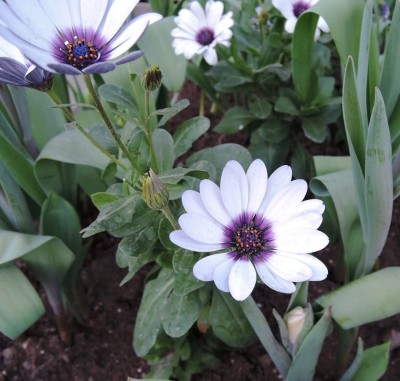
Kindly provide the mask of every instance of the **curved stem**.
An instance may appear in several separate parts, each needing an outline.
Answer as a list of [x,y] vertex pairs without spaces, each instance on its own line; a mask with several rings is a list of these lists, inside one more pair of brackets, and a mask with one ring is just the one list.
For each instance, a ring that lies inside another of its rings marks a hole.
[[150,107],[150,91],[146,90],[145,93],[145,132],[146,132],[150,148],[150,151],[152,167],[155,173],[158,174],[159,171],[155,152],[155,148],[151,129],[150,120],[151,122]]
[[[76,123],[75,126],[77,130],[87,138],[90,142],[113,162],[124,170],[128,170],[126,166],[111,154],[92,137],[75,119],[72,113],[65,107],[61,107],[61,110],[68,121]],[[46,92],[52,100],[58,105],[62,104],[56,93],[52,90]]]
[[172,214],[168,206],[164,207],[166,208],[161,209],[166,218],[168,219],[172,226],[175,230],[180,230],[180,227]]
[[133,164],[130,153],[126,147],[121,140],[118,134],[114,128],[106,112],[96,91],[93,85],[89,75],[83,74],[84,81],[93,100],[97,109],[114,139],[125,156],[129,161]]

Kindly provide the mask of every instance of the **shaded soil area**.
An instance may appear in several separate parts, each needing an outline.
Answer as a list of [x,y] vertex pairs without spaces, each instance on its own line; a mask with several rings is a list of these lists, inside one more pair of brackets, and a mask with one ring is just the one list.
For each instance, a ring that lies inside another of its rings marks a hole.
[[[67,348],[59,338],[53,317],[47,305],[47,313],[32,327],[17,340],[12,341],[0,334],[0,381],[92,381],[99,380],[124,381],[129,377],[142,379],[150,369],[145,361],[135,356],[132,345],[132,340],[135,318],[140,302],[147,269],[143,269],[129,282],[120,288],[119,284],[126,272],[115,265],[115,252],[118,241],[105,234],[99,234],[94,240],[84,264],[81,276],[89,303],[90,317],[87,326],[81,326],[75,321],[71,321],[71,331],[73,338],[73,344]],[[192,381],[276,381],[281,379],[260,343],[256,343],[245,349],[223,352],[220,365],[215,369],[207,370],[200,374],[193,376]],[[360,334],[364,341],[366,348],[379,344],[392,337],[394,345],[391,351],[388,370],[382,381],[399,381],[400,367],[400,351],[399,347],[400,315],[378,322],[361,327]],[[263,285],[258,285],[253,295],[264,312],[273,330],[277,334],[278,330],[272,314],[273,308],[283,315],[290,297],[272,291]],[[400,266],[399,246],[400,234],[400,200],[394,204],[393,221],[387,242],[379,262],[379,267]],[[332,381],[337,379],[334,354],[337,348],[337,329],[325,341],[315,377],[316,381]],[[321,282],[311,282],[310,287],[310,300],[338,286],[333,279],[333,265],[336,260],[336,248],[332,247],[323,251],[319,256],[327,265],[330,271],[328,280]],[[209,131],[195,146],[194,150],[230,141],[246,144],[246,134],[225,137]],[[216,124],[218,117],[211,114],[212,125]],[[197,111],[189,109],[184,112],[195,116]],[[189,95],[197,89],[188,88]],[[183,121],[191,116],[183,114]]]

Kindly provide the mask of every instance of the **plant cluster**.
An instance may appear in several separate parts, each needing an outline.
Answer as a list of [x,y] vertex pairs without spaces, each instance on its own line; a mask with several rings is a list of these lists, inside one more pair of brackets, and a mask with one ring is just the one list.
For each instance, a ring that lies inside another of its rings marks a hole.
[[[387,371],[390,342],[366,349],[359,337],[356,355],[349,364],[349,356],[360,326],[400,313],[399,267],[379,268],[379,260],[391,223],[393,200],[400,194],[400,75],[396,67],[399,60],[400,4],[370,0],[251,0],[197,1],[149,0],[153,11],[132,17],[138,0],[101,0],[95,7],[90,0],[34,0],[30,2],[0,1],[0,257],[0,331],[14,340],[44,314],[43,303],[25,274],[25,268],[39,280],[53,309],[61,338],[70,346],[71,334],[66,317],[70,311],[84,325],[89,313],[79,275],[89,243],[102,231],[118,239],[116,265],[127,270],[120,286],[130,281],[141,269],[147,273],[133,335],[133,350],[153,366],[146,378],[189,380],[193,374],[218,364],[220,349],[245,347],[259,339],[284,380],[312,380],[325,339],[335,328],[338,337],[337,376],[341,381],[377,380]],[[265,293],[292,294],[286,311],[272,311],[280,332],[273,332],[251,293],[257,286]],[[199,113],[176,126],[173,118],[190,104],[186,99],[177,100],[186,80],[196,83],[200,90]],[[246,134],[247,146],[229,143],[194,151],[192,145],[210,129],[219,134]],[[329,270],[337,288],[310,301],[308,286],[310,281],[324,282]],[[99,210],[96,218],[82,230],[80,219],[89,201]],[[338,147],[343,156],[314,155],[309,146]],[[334,259],[318,253],[330,244],[339,247]],[[210,126],[209,112],[222,116],[217,126]]]

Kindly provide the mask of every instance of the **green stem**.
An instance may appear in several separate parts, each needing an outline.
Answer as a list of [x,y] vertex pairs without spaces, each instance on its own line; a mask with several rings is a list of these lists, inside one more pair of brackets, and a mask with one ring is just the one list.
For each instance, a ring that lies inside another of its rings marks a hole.
[[93,85],[89,75],[83,74],[84,81],[93,100],[97,109],[110,132],[116,142],[127,159],[133,164],[131,156],[128,150],[121,140],[118,134],[114,128],[106,112],[96,91]]
[[204,96],[204,92],[205,91],[201,90],[200,95],[199,113],[199,116],[204,116],[204,107],[205,109],[204,100],[205,102]]
[[180,230],[180,227],[172,214],[168,206],[164,207],[166,208],[161,209],[166,218],[168,219],[172,226],[175,230]]
[[157,175],[159,173],[157,161],[155,152],[155,148],[152,134],[150,122],[151,122],[150,107],[150,91],[146,90],[145,93],[145,129],[147,136],[150,148],[151,160],[152,164],[152,168]]
[[[127,170],[127,167],[121,162],[117,159],[111,154],[92,137],[75,119],[72,113],[65,107],[60,107],[64,115],[69,122],[74,122],[77,130],[82,134],[98,149],[112,161],[117,165],[121,167],[123,170]],[[54,90],[47,91],[47,93],[52,100],[58,105],[62,104],[60,100]]]
[[267,321],[252,297],[250,296],[239,304],[259,339],[280,373],[283,379],[285,379],[291,364],[291,360],[288,353],[286,351],[275,338],[269,326]]

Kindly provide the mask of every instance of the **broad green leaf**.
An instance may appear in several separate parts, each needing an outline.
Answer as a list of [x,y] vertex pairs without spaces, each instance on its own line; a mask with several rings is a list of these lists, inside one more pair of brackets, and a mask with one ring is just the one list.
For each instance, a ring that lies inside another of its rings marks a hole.
[[38,158],[36,164],[36,171],[40,171],[41,160],[49,160],[60,161],[65,163],[86,165],[101,169],[105,168],[109,161],[106,155],[101,152],[77,130],[65,131],[52,139],[48,143],[44,148]]
[[104,84],[99,87],[98,92],[101,98],[111,103],[113,103],[124,108],[132,109],[133,108],[137,108],[137,104],[132,96],[128,91],[121,87],[117,85],[113,84]]
[[400,299],[398,296],[398,289],[400,273],[400,267],[389,267],[358,279],[318,298],[316,301],[324,307],[332,306],[332,317],[342,328],[347,329],[357,327],[364,324],[380,320],[394,315],[400,313]]
[[358,338],[357,351],[357,352],[351,365],[350,366],[342,376],[339,381],[351,381],[359,368],[361,364],[364,352],[364,347],[363,342],[361,338]]
[[157,278],[148,282],[145,286],[141,303],[136,319],[133,340],[133,346],[137,355],[142,357],[146,355],[155,344],[160,329],[162,308],[163,303],[171,291],[173,286],[173,275],[171,270],[164,269],[160,273]]
[[398,100],[400,92],[400,73],[398,69],[398,64],[400,60],[400,39],[398,38],[400,33],[400,5],[397,0],[395,3],[394,11],[386,43],[383,66],[380,79],[379,85],[386,107],[387,116],[390,117]]
[[186,99],[182,99],[168,108],[157,110],[152,113],[152,115],[162,115],[162,117],[159,121],[158,123],[158,127],[162,127],[163,126],[172,118],[184,109],[189,106],[190,102]]
[[242,130],[250,123],[256,119],[255,115],[243,107],[232,107],[226,112],[224,114],[221,120],[215,128],[214,131],[221,133],[232,134],[236,133]]
[[147,136],[143,130],[139,128],[135,128],[130,135],[128,144],[127,144],[129,152],[133,161],[135,164],[135,169],[140,173],[144,173],[148,169],[150,158],[150,148]]
[[22,153],[15,147],[0,133],[0,159],[5,166],[13,175],[15,180],[24,191],[39,205],[45,200],[45,194],[35,175],[32,161]]
[[172,137],[166,130],[161,129],[157,129],[153,134],[153,138],[155,149],[155,153],[157,161],[159,172],[163,172],[172,169],[175,158],[174,149],[174,145]]
[[213,296],[209,318],[214,334],[225,343],[233,347],[245,347],[254,341],[255,337],[254,332],[242,310],[239,304],[233,299],[229,293],[225,293],[218,290],[214,287],[213,292]]
[[366,249],[364,269],[363,273],[365,274],[370,272],[376,260],[380,254],[386,241],[391,221],[393,205],[393,183],[391,142],[390,133],[385,111],[385,105],[378,89],[375,96],[375,104],[372,113],[368,131],[366,151],[365,184],[365,201],[367,206],[366,210],[367,226],[368,232],[365,238],[366,242]]
[[252,159],[250,154],[247,149],[240,145],[232,143],[222,144],[215,147],[207,148],[201,150],[195,153],[187,159],[187,163],[190,167],[194,164],[199,161],[204,160],[211,162],[215,167],[219,176],[222,172],[223,168],[228,161],[233,159],[239,162],[243,167],[247,168],[251,163]]
[[181,337],[187,332],[196,321],[199,315],[201,304],[197,292],[192,292],[186,295],[177,295],[172,291],[169,296],[165,299],[163,304],[161,307],[161,322],[166,333],[172,337]]
[[44,306],[39,296],[29,281],[25,276],[20,269],[13,265],[0,268],[0,304],[2,307],[0,311],[0,332],[13,340],[15,339],[38,320],[44,314],[45,310]]
[[54,193],[50,193],[42,206],[40,221],[40,233],[44,235],[48,235],[57,237],[65,243],[73,253],[77,255],[80,254],[82,249],[81,244],[81,237],[79,233],[81,229],[79,215],[72,205],[60,196]]
[[117,229],[130,222],[132,219],[133,214],[140,200],[138,194],[133,194],[117,200],[108,204],[101,209],[97,219],[86,228],[82,230],[84,239],[88,237],[102,231]]
[[12,175],[3,164],[4,163],[0,162],[0,188],[7,200],[7,204],[10,210],[10,214],[8,218],[15,228],[19,231],[25,233],[34,233],[34,228],[30,211],[23,192],[15,181]]
[[317,17],[314,13],[324,18],[330,29],[331,34],[339,53],[343,66],[350,55],[358,62],[358,55],[360,43],[361,25],[365,4],[365,0],[337,0],[333,1],[329,0],[321,0],[307,11],[302,14],[297,23],[293,37],[292,52],[292,60],[293,78],[296,90],[301,96],[304,101],[309,94],[311,84],[311,59],[315,25],[317,21]]
[[389,361],[390,341],[381,345],[373,347],[368,349],[363,352],[362,357],[361,363],[355,375],[351,379],[351,381],[379,381],[386,371]]
[[95,193],[90,196],[92,201],[98,210],[100,210],[105,206],[110,203],[118,200],[119,198],[118,196],[105,192],[97,192],[99,193]]
[[182,55],[176,56],[172,46],[172,39],[171,32],[175,25],[173,17],[167,17],[149,26],[143,36],[139,39],[138,44],[139,48],[143,51],[147,61],[151,64],[156,64],[160,67],[163,77],[162,82],[169,91],[179,92],[184,82],[186,69],[187,60]]
[[254,97],[256,98],[251,99],[249,105],[249,110],[256,118],[263,119],[267,119],[270,115],[272,112],[272,106],[270,102],[267,99],[259,97]]
[[323,143],[327,138],[329,133],[328,128],[325,124],[321,124],[316,120],[312,118],[307,118],[302,121],[302,127],[306,137],[310,139],[312,141],[318,143]]
[[[354,279],[356,272],[363,250],[363,241],[362,234],[358,212],[356,205],[354,183],[351,170],[340,170],[335,172],[329,173],[313,178],[310,184],[311,191],[316,195],[320,197],[330,196],[334,203],[338,219],[344,249],[345,271],[345,280]],[[329,156],[324,160],[329,161]],[[346,165],[346,162],[340,164]]]
[[287,114],[295,116],[298,116],[300,113],[297,106],[293,101],[293,100],[287,97],[283,96],[279,96],[275,104],[275,111],[280,113]]
[[227,61],[220,61],[217,65],[213,66],[210,70],[207,71],[206,76],[211,78],[214,84],[215,89],[218,91],[226,92],[236,86],[251,82],[250,73],[244,74],[233,66],[233,64]]
[[34,90],[27,90],[27,97],[29,112],[30,126],[35,141],[39,149],[41,151],[48,141],[63,131],[65,122],[65,120],[61,110],[50,108],[56,104],[51,100],[47,94]]
[[280,166],[286,163],[289,150],[289,144],[287,140],[280,141],[282,142],[276,143],[267,142],[251,146],[249,148],[251,154],[254,159],[261,159],[266,165],[269,173],[271,173]]
[[177,128],[173,135],[175,156],[178,157],[184,154],[191,148],[193,143],[199,138],[208,130],[210,126],[210,122],[208,118],[203,117],[199,116],[190,119],[186,121]]
[[195,177],[201,179],[205,179],[209,177],[208,173],[206,171],[200,170],[193,168],[189,168],[177,167],[164,172],[159,175],[160,180],[165,184],[177,184],[185,178],[185,176],[190,176]]
[[322,346],[330,328],[332,327],[331,314],[330,308],[327,308],[324,314],[304,339],[294,358],[287,375],[285,379],[287,381],[295,381],[299,380],[306,381],[312,381],[315,372],[318,359]]

